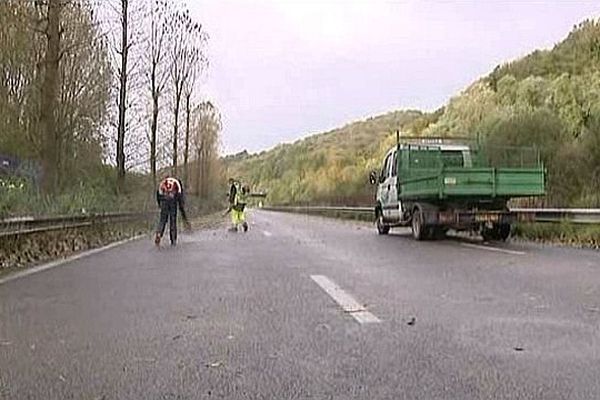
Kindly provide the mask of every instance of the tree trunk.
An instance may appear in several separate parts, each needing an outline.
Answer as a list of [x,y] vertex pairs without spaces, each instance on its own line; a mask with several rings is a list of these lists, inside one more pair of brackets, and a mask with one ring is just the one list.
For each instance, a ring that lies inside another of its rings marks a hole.
[[177,92],[175,101],[174,118],[173,146],[172,172],[173,176],[177,176],[178,172],[177,168],[178,162],[178,129],[180,101],[181,96]]
[[56,95],[59,71],[60,53],[60,24],[61,0],[49,0],[48,5],[48,24],[46,34],[48,39],[47,50],[45,58],[45,73],[41,96],[41,102],[40,123],[44,135],[42,149],[43,180],[42,185],[43,192],[47,194],[54,194],[59,180],[58,157],[58,143],[56,131],[55,111],[57,107]]
[[200,196],[201,198],[205,198],[207,194],[206,184],[206,180],[207,176],[206,175],[207,153],[205,147],[202,151],[201,164],[201,170],[200,168],[201,173],[200,192]]
[[[157,183],[156,168],[156,159],[157,137],[157,130],[159,107],[159,97],[155,90],[153,89],[153,109],[151,126],[150,149],[150,165],[153,187],[156,187]],[[153,81],[152,83],[154,89],[155,86],[155,78],[153,74]]]
[[188,181],[189,172],[188,168],[189,148],[190,124],[190,94],[186,94],[186,128],[185,137],[184,160],[184,186],[187,187],[189,182]]
[[121,61],[120,82],[119,105],[118,130],[117,141],[117,152],[116,156],[117,168],[117,185],[119,192],[123,192],[124,188],[125,172],[125,155],[124,151],[126,110],[127,80],[127,72],[128,52],[129,48],[128,43],[128,0],[121,0],[122,12],[122,32]]
[[201,192],[200,186],[201,184],[201,173],[202,151],[203,145],[201,141],[199,148],[197,149],[196,160],[196,178],[195,185],[194,189],[196,196],[200,196]]

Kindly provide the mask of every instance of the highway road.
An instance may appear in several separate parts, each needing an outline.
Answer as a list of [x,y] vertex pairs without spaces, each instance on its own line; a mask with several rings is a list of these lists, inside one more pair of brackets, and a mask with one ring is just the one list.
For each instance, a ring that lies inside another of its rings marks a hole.
[[522,399],[600,399],[600,252],[519,243],[488,244],[456,238],[432,242],[414,242],[404,230],[382,237],[367,223],[258,211],[251,214],[251,229],[247,234],[226,232],[224,227],[201,230],[181,237],[179,247],[156,250],[150,239],[138,240],[57,267],[0,283],[0,399]]

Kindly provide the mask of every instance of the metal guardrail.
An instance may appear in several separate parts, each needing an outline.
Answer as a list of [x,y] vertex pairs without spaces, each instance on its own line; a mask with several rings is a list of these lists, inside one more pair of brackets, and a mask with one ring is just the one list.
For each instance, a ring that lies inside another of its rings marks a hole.
[[554,208],[513,208],[509,211],[522,214],[529,214],[535,222],[568,222],[578,224],[600,224],[600,209],[594,209],[572,208],[568,209]]
[[40,217],[19,217],[0,220],[0,238],[9,236],[13,236],[78,228],[104,224],[126,222],[145,219],[154,214],[149,212],[123,212],[119,213],[85,214],[64,216]]
[[[537,222],[552,222],[556,223],[563,222],[568,222],[578,224],[600,224],[600,209],[590,209],[572,208],[568,209],[556,208],[513,208],[509,211],[530,216],[529,220]],[[307,205],[305,206],[282,206],[264,207],[265,210],[304,213],[311,213],[332,212],[362,214],[363,213],[373,213],[374,207],[320,206],[313,206]]]

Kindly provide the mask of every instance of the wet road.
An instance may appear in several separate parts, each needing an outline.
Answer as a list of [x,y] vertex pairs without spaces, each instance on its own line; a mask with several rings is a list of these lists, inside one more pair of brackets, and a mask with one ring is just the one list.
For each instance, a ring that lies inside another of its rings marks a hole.
[[0,399],[503,399],[600,399],[600,252],[513,243],[488,245],[457,239],[415,243],[406,230],[380,237],[369,224],[267,212],[254,212],[248,234],[227,233],[223,227],[182,236],[178,248],[154,249],[150,239],[135,241],[48,270],[0,284]]

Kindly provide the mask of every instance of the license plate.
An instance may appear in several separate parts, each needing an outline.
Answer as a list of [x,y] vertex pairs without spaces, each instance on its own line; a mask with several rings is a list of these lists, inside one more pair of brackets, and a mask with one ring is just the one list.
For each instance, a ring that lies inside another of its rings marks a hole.
[[487,213],[483,213],[485,214],[476,214],[475,217],[475,221],[480,222],[498,222],[499,220],[499,214]]

